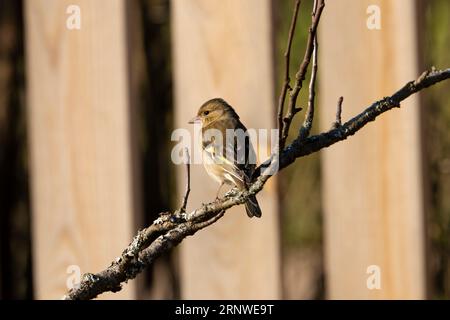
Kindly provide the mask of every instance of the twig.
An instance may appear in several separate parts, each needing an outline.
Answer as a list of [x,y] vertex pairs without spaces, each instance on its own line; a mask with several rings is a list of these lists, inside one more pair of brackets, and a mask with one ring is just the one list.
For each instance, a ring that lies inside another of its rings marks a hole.
[[[185,238],[208,226],[221,218],[225,211],[220,211],[217,214],[202,222],[187,221],[183,223],[172,226],[165,234],[158,237],[150,244],[137,252],[134,246],[139,247],[140,233],[133,241],[120,257],[113,261],[109,267],[102,271],[96,274],[84,274],[81,283],[75,288],[70,290],[67,295],[62,298],[66,300],[87,300],[95,298],[100,294],[107,291],[116,292],[122,290],[122,283],[135,278],[142,270],[153,263],[162,253],[166,252],[178,244]],[[129,256],[129,252],[133,252],[133,255]]]
[[[295,140],[280,156],[280,169],[284,168],[289,165],[296,159],[313,153],[332,145],[337,142],[344,140],[353,135],[368,123],[375,120],[381,114],[389,110],[400,106],[400,102],[417,92],[440,82],[450,78],[450,68],[442,70],[432,71],[424,78],[409,82],[399,90],[389,97],[386,97],[374,103],[362,112],[345,123],[338,128],[334,128],[328,131],[308,138],[303,141]],[[267,165],[265,162],[261,165]]]
[[[314,117],[315,105],[315,87],[318,64],[317,58],[318,54],[318,46],[317,33],[315,33],[313,39],[313,51],[312,56],[313,60],[310,79],[309,88],[308,107],[305,115],[305,119],[300,129],[300,134],[299,132],[300,139],[304,139],[308,137],[310,133],[312,126]],[[313,16],[317,13],[318,0],[315,0],[313,8]]]
[[186,183],[185,192],[180,210],[180,212],[184,213],[186,210],[187,203],[190,192],[191,191],[190,186],[190,159],[189,152],[188,148],[184,148],[184,152],[186,168]]
[[285,67],[284,80],[279,99],[278,108],[277,118],[278,122],[278,146],[279,150],[282,150],[284,146],[282,146],[282,133],[284,124],[283,119],[283,111],[287,92],[290,88],[290,71],[289,73],[290,65],[290,54],[294,35],[300,6],[302,0],[297,0],[294,6],[294,10],[291,21],[286,50],[284,54],[285,60]]
[[381,114],[400,105],[400,102],[417,92],[432,85],[450,78],[450,69],[431,71],[426,76],[420,77],[415,81],[411,81],[391,96],[378,101],[356,116],[342,125],[329,131],[300,140],[299,136],[281,153],[279,158],[272,156],[270,161],[262,164],[257,168],[254,180],[248,190],[240,191],[235,195],[206,204],[190,213],[187,220],[180,223],[174,223],[171,219],[172,213],[164,213],[149,227],[139,232],[132,242],[124,251],[121,256],[117,259],[106,269],[96,274],[85,274],[79,286],[69,291],[64,299],[92,299],[104,292],[110,291],[115,292],[121,289],[121,284],[133,278],[146,267],[152,264],[156,258],[178,244],[185,238],[208,226],[221,218],[226,210],[234,206],[245,203],[250,196],[258,193],[271,176],[261,174],[263,168],[269,167],[269,170],[277,166],[280,170],[292,164],[298,158],[306,156],[345,139],[354,134],[368,123],[375,120]]
[[332,128],[337,128],[341,126],[341,121],[342,107],[343,99],[345,99],[341,96],[338,100],[336,110],[336,117],[335,121],[332,126]]
[[290,94],[288,105],[288,111],[283,119],[284,123],[280,144],[280,150],[283,150],[288,136],[291,123],[294,117],[294,116],[302,109],[296,106],[298,96],[301,89],[303,85],[303,82],[306,76],[307,70],[310,63],[314,47],[314,39],[316,35],[317,29],[320,19],[323,10],[325,6],[324,0],[319,0],[315,13],[314,10],[312,16],[312,21],[311,25],[309,29],[309,33],[305,52],[303,60],[296,75],[296,80],[295,85]]

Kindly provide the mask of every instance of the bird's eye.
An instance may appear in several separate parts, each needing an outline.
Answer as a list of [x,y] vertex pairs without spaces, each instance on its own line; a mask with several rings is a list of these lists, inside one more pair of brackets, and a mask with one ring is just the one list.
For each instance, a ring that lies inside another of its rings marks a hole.
[[209,114],[209,111],[204,111],[204,114],[205,116]]

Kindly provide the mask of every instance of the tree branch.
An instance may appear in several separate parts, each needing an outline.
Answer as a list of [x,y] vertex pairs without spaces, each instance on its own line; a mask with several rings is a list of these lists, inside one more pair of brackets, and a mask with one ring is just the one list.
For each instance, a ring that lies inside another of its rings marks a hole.
[[335,129],[341,126],[341,120],[343,99],[345,99],[342,96],[338,99],[336,111],[336,117],[335,121],[331,127]]
[[318,3],[314,5],[317,8],[313,8],[312,19],[311,25],[309,29],[309,33],[307,41],[307,44],[303,60],[296,75],[296,80],[295,85],[290,94],[288,105],[288,110],[283,120],[284,124],[281,135],[280,150],[283,150],[288,136],[291,123],[294,117],[294,116],[302,109],[296,106],[298,96],[302,88],[304,79],[305,79],[308,68],[314,48],[314,39],[316,36],[317,29],[320,19],[322,12],[325,6],[324,0],[318,0]]
[[391,96],[375,102],[365,110],[339,127],[331,130],[302,140],[298,138],[292,143],[280,154],[280,158],[273,157],[267,162],[258,167],[258,172],[252,185],[247,191],[239,192],[235,195],[206,204],[187,215],[186,220],[182,222],[173,222],[173,214],[165,212],[149,227],[140,231],[123,253],[106,269],[96,274],[85,274],[79,286],[69,291],[64,299],[92,299],[104,292],[110,291],[115,292],[120,290],[122,283],[134,278],[146,267],[153,263],[156,258],[178,244],[185,238],[208,226],[221,218],[226,210],[234,206],[245,203],[249,196],[258,193],[271,176],[262,174],[264,168],[272,169],[277,167],[281,170],[291,164],[298,158],[306,156],[348,138],[384,112],[400,106],[400,102],[417,92],[432,85],[450,78],[450,68],[439,71],[426,72],[418,80],[410,82]]
[[278,146],[281,150],[285,147],[282,144],[282,133],[284,124],[283,117],[283,111],[286,97],[287,93],[290,88],[290,75],[289,71],[290,65],[290,54],[294,35],[301,1],[300,0],[296,0],[290,26],[286,51],[285,51],[284,55],[285,59],[285,68],[284,81],[279,99],[278,108],[277,118],[278,122]]
[[182,205],[181,204],[180,212],[185,212],[186,210],[187,203],[190,192],[190,159],[189,152],[188,148],[185,148],[184,151],[185,160],[186,168],[186,183],[185,194],[183,198]]
[[[432,85],[450,78],[450,68],[436,71],[426,71],[415,81],[410,81],[390,97],[386,97],[374,103],[362,112],[338,128],[334,128],[329,131],[310,137],[303,141],[295,140],[282,154],[280,158],[280,170],[294,162],[296,158],[302,157],[318,151],[335,143],[346,139],[350,136],[354,134],[368,123],[375,120],[381,114],[393,108],[400,107],[400,102],[404,100],[413,94]],[[424,73],[427,76],[423,77]]]
[[[309,136],[314,115],[314,90],[317,67],[317,44],[316,31],[324,5],[324,0],[315,0],[312,22],[309,32],[307,46],[304,57],[296,76],[296,81],[289,98],[288,110],[284,119],[281,118],[286,94],[289,87],[289,62],[290,50],[301,0],[297,0],[295,6],[292,20],[287,49],[285,54],[287,75],[281,91],[278,108],[278,124],[282,134],[276,152],[255,170],[250,187],[246,190],[237,192],[203,205],[189,213],[185,213],[186,206],[190,190],[190,178],[189,161],[187,161],[187,185],[181,208],[173,212],[162,212],[152,225],[138,232],[130,244],[122,253],[108,268],[96,274],[84,274],[79,285],[68,292],[64,299],[92,299],[105,292],[110,291],[115,292],[121,290],[121,284],[135,278],[143,269],[150,265],[163,253],[171,249],[187,237],[219,220],[228,208],[245,203],[249,197],[258,193],[272,175],[290,165],[298,158],[306,156],[346,139],[385,112],[399,106],[401,102],[413,94],[432,85],[450,78],[450,69],[436,71],[424,72],[417,80],[409,82],[403,87],[392,95],[374,103],[358,115],[341,125],[342,97],[338,102],[336,120],[333,126],[330,130],[317,135]],[[308,109],[302,128],[293,142],[288,147],[284,148],[292,119],[298,111],[296,104],[310,61],[313,55],[313,68],[310,81]]]
[[[300,129],[299,138],[302,140],[309,136],[312,126],[314,117],[315,101],[315,87],[318,64],[317,58],[318,54],[318,46],[317,33],[315,33],[313,39],[313,51],[312,55],[313,61],[310,81],[309,88],[308,107],[305,115],[305,119]],[[318,3],[318,0],[315,0],[313,8],[313,18],[315,14],[316,15]]]

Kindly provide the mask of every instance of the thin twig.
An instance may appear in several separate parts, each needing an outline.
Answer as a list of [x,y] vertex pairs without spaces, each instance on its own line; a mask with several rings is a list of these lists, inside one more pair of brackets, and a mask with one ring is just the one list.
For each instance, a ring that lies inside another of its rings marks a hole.
[[184,157],[185,157],[184,161],[186,165],[186,183],[185,192],[180,210],[180,212],[185,212],[188,200],[189,195],[191,190],[190,187],[190,159],[189,152],[188,148],[184,148]]
[[286,50],[284,54],[285,62],[284,80],[283,84],[279,98],[277,118],[278,122],[278,147],[280,151],[283,149],[282,143],[282,134],[284,122],[283,121],[283,111],[286,97],[287,93],[290,88],[290,54],[293,40],[295,32],[296,26],[301,0],[296,0],[294,7],[293,15],[292,15]]
[[[308,107],[305,115],[305,119],[300,129],[299,136],[300,134],[300,139],[304,139],[308,137],[310,133],[313,124],[315,107],[315,87],[318,65],[318,58],[317,60],[318,52],[318,48],[317,31],[314,35],[313,42],[312,65],[310,81],[309,86]],[[318,0],[315,0],[313,8],[313,16],[317,13]]]
[[336,110],[336,116],[335,121],[333,124],[332,128],[337,128],[341,126],[341,122],[342,106],[344,98],[341,96],[338,100]]
[[303,84],[311,59],[314,48],[314,39],[316,35],[317,29],[320,19],[322,12],[325,6],[324,0],[319,0],[316,10],[312,14],[312,20],[311,25],[309,29],[309,33],[305,52],[302,63],[301,63],[298,71],[296,74],[296,80],[295,85],[290,94],[288,105],[288,109],[284,118],[283,117],[284,124],[280,144],[280,149],[283,150],[288,136],[291,123],[294,117],[294,116],[302,109],[296,106],[298,96]]

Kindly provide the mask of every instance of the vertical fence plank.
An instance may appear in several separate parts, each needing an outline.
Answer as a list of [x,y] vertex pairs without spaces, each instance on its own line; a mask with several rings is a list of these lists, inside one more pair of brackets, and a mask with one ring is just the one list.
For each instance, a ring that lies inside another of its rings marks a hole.
[[[401,109],[394,110],[382,116],[349,140],[325,150],[323,154],[323,179],[324,189],[326,263],[328,298],[425,298],[425,286],[423,206],[423,187],[421,166],[420,121],[419,99],[415,96],[404,102]],[[328,129],[334,119],[336,102],[339,96],[344,96],[343,119],[347,119],[378,99],[391,94],[406,82],[418,76],[418,49],[415,1],[406,0],[390,1],[371,0],[363,1],[341,0],[328,2],[320,29],[320,104],[322,129]],[[367,280],[371,275],[366,272],[369,265],[379,266],[381,273],[381,289],[368,290]],[[365,24],[377,8],[372,6],[366,14],[369,5],[376,5],[381,11],[381,29],[369,30]]]
[[[274,110],[273,69],[271,35],[271,17],[270,0],[231,1],[211,0],[172,1],[172,13],[173,33],[176,128],[188,128],[187,121],[194,116],[200,105],[212,97],[222,97],[233,105],[248,128],[274,128]],[[248,219],[242,206],[228,211],[225,217],[216,224],[183,242],[181,250],[181,293],[183,298],[209,298],[213,299],[248,298],[280,298],[280,279],[277,199],[275,181],[271,180],[258,198],[263,212],[262,219]],[[192,188],[189,209],[197,207],[203,202],[213,200],[219,185],[206,175],[201,165],[194,165],[192,169]],[[179,178],[180,200],[184,185],[184,169],[180,165]]]
[[[68,265],[80,266],[82,272],[96,272],[107,266],[130,241],[134,228],[131,174],[131,169],[127,56],[126,51],[125,0],[76,0],[72,1],[50,0],[27,0],[25,9],[29,122],[29,133],[31,157],[33,218],[34,275],[37,298],[60,298],[66,290],[67,271]],[[66,29],[67,9],[68,5],[78,5],[81,10],[81,30]],[[135,287],[132,283],[119,293],[105,296],[111,298],[135,298]]]

